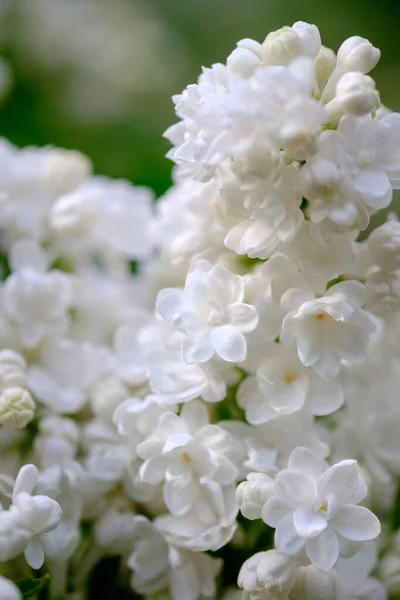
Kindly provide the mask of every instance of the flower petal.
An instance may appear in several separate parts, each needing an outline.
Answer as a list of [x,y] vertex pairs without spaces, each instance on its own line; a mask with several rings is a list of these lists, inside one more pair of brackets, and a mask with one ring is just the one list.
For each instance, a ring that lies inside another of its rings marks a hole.
[[310,478],[306,475],[297,471],[287,470],[282,470],[276,477],[274,486],[275,494],[292,507],[297,507],[304,503],[309,501],[315,497],[316,493],[315,487]]
[[184,420],[189,432],[194,433],[209,423],[209,414],[207,409],[205,405],[199,400],[193,400],[182,408],[180,415],[180,418]]
[[293,517],[294,524],[296,531],[299,536],[309,538],[314,537],[323,531],[327,526],[327,522],[325,518],[308,507],[300,507],[294,512]]
[[359,467],[357,461],[353,460],[343,460],[328,469],[321,478],[318,484],[318,495],[324,499],[330,494],[336,497],[340,504],[344,504],[348,502],[350,498],[354,495],[360,486]]
[[374,539],[381,533],[381,526],[377,517],[368,509],[362,506],[348,505],[341,507],[336,516],[332,519],[331,523],[342,536],[353,541],[365,541]]
[[182,347],[182,352],[184,361],[187,365],[207,362],[214,354],[214,349],[210,339],[209,334],[203,337],[198,339],[186,338],[183,340]]
[[33,537],[28,544],[25,549],[24,554],[26,561],[30,567],[36,570],[41,568],[44,562],[44,553],[42,545],[36,537]]
[[187,303],[182,290],[174,288],[164,288],[158,294],[156,304],[156,312],[169,322],[172,322],[177,314],[187,309]]
[[21,492],[32,493],[37,482],[38,475],[38,471],[36,467],[32,464],[27,464],[22,467],[19,472],[14,485],[13,495],[13,499]]
[[288,556],[292,556],[296,554],[304,547],[306,540],[297,535],[294,525],[292,512],[281,520],[276,528],[275,537],[275,544],[276,548],[280,553]]
[[337,560],[339,555],[339,543],[335,532],[332,527],[328,527],[315,537],[308,540],[306,547],[307,554],[312,563],[318,568],[324,571],[328,571],[333,567]]
[[189,509],[193,503],[195,496],[195,486],[192,484],[186,485],[188,484],[182,485],[179,479],[175,479],[173,478],[165,483],[163,487],[163,495],[164,501],[170,513],[177,516],[185,514]]
[[229,322],[231,324],[236,328],[243,333],[247,333],[253,331],[256,327],[258,322],[258,318],[257,311],[255,307],[251,305],[240,303],[236,303],[229,306],[226,311]]
[[224,360],[228,362],[239,363],[245,361],[247,354],[247,348],[245,338],[241,332],[231,325],[224,325],[222,326],[213,328],[211,331],[211,338],[212,344],[217,354]]
[[301,472],[305,474],[314,482],[318,482],[323,473],[323,462],[317,455],[308,448],[304,447],[297,447],[292,453],[289,458],[288,465],[289,469]]
[[317,376],[310,378],[309,398],[312,414],[318,416],[323,416],[328,415],[336,411],[343,405],[344,399],[344,393],[339,383],[335,381],[327,381]]
[[290,513],[292,512],[291,507],[276,496],[273,496],[267,500],[264,505],[261,512],[261,517],[264,522],[271,527],[276,528],[281,520]]

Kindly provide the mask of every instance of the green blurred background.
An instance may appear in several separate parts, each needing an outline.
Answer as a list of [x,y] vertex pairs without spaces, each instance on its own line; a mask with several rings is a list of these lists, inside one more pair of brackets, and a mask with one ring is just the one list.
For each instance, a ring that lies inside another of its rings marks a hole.
[[0,54],[6,61],[0,72],[4,90],[11,81],[0,108],[0,133],[19,146],[52,144],[63,147],[79,149],[91,157],[97,173],[129,179],[136,183],[150,185],[159,196],[170,184],[170,164],[164,157],[169,145],[162,137],[163,131],[175,121],[171,96],[196,80],[202,66],[224,60],[240,38],[249,37],[262,41],[268,32],[283,25],[303,20],[317,24],[320,28],[324,44],[336,49],[345,38],[356,34],[366,37],[382,50],[381,63],[374,72],[383,102],[393,109],[400,109],[400,55],[399,42],[400,0],[244,0],[0,0]]

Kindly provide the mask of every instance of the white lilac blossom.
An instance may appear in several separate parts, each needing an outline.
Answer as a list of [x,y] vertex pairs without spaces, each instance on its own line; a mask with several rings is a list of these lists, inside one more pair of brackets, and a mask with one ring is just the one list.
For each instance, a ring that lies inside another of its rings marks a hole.
[[328,572],[335,564],[341,551],[340,544],[344,545],[348,542],[362,542],[377,538],[380,532],[380,525],[376,516],[366,508],[358,505],[365,497],[368,488],[361,476],[357,462],[353,460],[344,460],[326,469],[320,459],[312,452],[306,448],[298,447],[289,457],[288,468],[281,471],[274,480],[273,494],[265,503],[261,512],[262,519],[270,526],[276,528],[275,541],[277,550],[284,555],[293,556],[305,549],[308,557],[315,566]]
[[243,278],[219,266],[213,266],[205,260],[195,263],[188,275],[184,290],[166,288],[159,293],[156,305],[157,313],[171,324],[171,330],[167,333],[169,346],[181,349],[185,364],[205,363],[216,355],[223,360],[232,363],[239,363],[245,360],[247,353],[246,340],[244,334],[253,331],[257,325],[257,313],[254,306],[243,303],[245,288]]
[[400,564],[398,483],[400,474],[400,347],[400,226],[395,214],[374,230],[374,215],[388,208],[400,183],[400,116],[383,107],[371,73],[381,54],[368,40],[353,35],[335,52],[323,46],[317,26],[299,22],[268,34],[263,42],[243,38],[225,61],[204,69],[198,81],[173,98],[179,122],[166,131],[175,165],[172,188],[153,206],[153,192],[126,182],[90,175],[90,161],[78,153],[50,148],[20,150],[3,140],[0,144],[0,442],[0,561],[8,580],[0,579],[0,598],[21,599],[12,581],[39,568],[51,575],[50,599],[67,598],[71,588],[80,600],[91,569],[105,556],[119,556],[120,570],[114,585],[150,600],[384,600],[400,591]]

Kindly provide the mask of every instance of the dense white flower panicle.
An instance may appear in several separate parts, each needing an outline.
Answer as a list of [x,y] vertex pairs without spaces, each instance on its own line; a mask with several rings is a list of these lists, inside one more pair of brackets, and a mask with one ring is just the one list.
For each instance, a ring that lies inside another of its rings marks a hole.
[[[179,122],[166,131],[174,163],[173,185],[153,207],[153,192],[126,182],[91,175],[90,161],[77,152],[49,148],[20,150],[0,140],[0,538],[0,560],[10,578],[23,552],[29,567],[51,573],[50,596],[69,599],[69,587],[83,600],[83,583],[98,560],[111,555],[122,558],[118,586],[129,587],[126,568],[131,570],[130,588],[148,600],[381,600],[400,590],[400,543],[390,524],[398,510],[397,490],[400,473],[400,347],[400,226],[394,215],[373,231],[374,215],[388,208],[400,183],[400,116],[383,107],[374,80],[368,75],[381,55],[367,39],[351,37],[335,52],[323,46],[318,27],[301,21],[271,33],[261,42],[243,38],[223,63],[204,68],[198,81],[173,98]],[[0,598],[20,600],[11,585],[0,579]]]

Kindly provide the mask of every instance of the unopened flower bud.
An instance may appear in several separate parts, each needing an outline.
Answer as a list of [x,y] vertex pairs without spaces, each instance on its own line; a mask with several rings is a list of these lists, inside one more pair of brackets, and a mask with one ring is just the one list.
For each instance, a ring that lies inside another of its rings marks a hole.
[[379,102],[379,94],[376,88],[375,81],[370,77],[359,72],[348,72],[341,77],[336,86],[336,96],[335,100],[343,114],[354,116],[362,116],[371,112],[376,107]]
[[269,550],[265,552],[260,552],[254,555],[243,564],[238,577],[238,585],[246,592],[250,592],[251,599],[251,592],[258,592],[265,591],[265,595],[255,595],[254,598],[265,598],[265,600],[272,600],[285,597],[293,587],[294,583],[294,565],[289,558],[281,555],[275,550]]
[[318,158],[304,166],[300,171],[300,176],[301,188],[305,196],[314,199],[330,199],[335,193],[341,180],[339,169],[333,162],[323,158]]
[[394,271],[390,272],[385,270],[378,269],[369,275],[365,282],[366,296],[366,307],[368,311],[380,317],[384,317],[396,312],[400,312],[400,271]]
[[368,251],[374,263],[385,270],[394,271],[400,269],[400,222],[392,220],[390,220],[373,231],[368,238]]
[[83,232],[88,224],[92,223],[96,218],[96,209],[92,202],[88,201],[86,197],[84,202],[81,193],[77,192],[61,196],[53,205],[50,214],[50,221],[51,225],[55,230],[60,231],[75,233]]
[[129,394],[127,387],[124,384],[119,378],[111,376],[101,381],[95,386],[92,396],[92,408],[97,417],[103,421],[111,421],[115,410],[120,404],[128,398]]
[[338,50],[337,57],[338,65],[346,71],[358,71],[365,74],[369,72],[375,67],[379,60],[380,56],[380,50],[376,48],[366,39],[359,36],[353,36],[344,41]]
[[305,567],[301,567],[296,570],[296,579],[295,584],[291,593],[291,597],[312,600],[335,600],[340,597],[344,597],[338,595],[339,591],[336,572],[333,570],[325,572],[312,565]]
[[387,587],[388,591],[392,594],[398,594],[400,591],[400,556],[396,552],[392,552],[385,555],[380,563],[379,569],[379,573],[380,577],[383,581]]
[[321,49],[321,38],[319,30],[317,26],[305,22],[299,21],[294,24],[292,28],[299,36],[302,42],[302,54],[310,56],[315,57],[317,56]]
[[0,351],[0,390],[10,387],[25,387],[26,381],[26,363],[23,357],[18,353],[9,349],[4,349]]
[[322,46],[315,60],[315,70],[317,82],[320,90],[322,91],[330,77],[334,71],[336,66],[336,56],[333,50],[324,46]]
[[238,487],[236,494],[237,502],[244,517],[250,520],[258,519],[261,518],[261,511],[264,504],[273,493],[273,482],[269,476],[261,473],[251,473],[247,476],[247,480],[242,482]]
[[278,30],[269,34],[266,38],[261,47],[261,56],[267,65],[286,65],[294,59],[302,54],[303,48],[302,39],[293,28],[285,26]]
[[21,600],[22,596],[20,591],[16,585],[11,581],[0,575],[0,596],[1,600]]
[[28,391],[18,387],[4,389],[0,395],[0,424],[6,427],[18,429],[22,429],[31,421],[34,416],[35,408],[35,404],[29,392]]
[[58,149],[53,149],[49,154],[46,162],[44,175],[47,185],[52,189],[55,194],[63,194],[71,191],[85,179],[90,175],[92,168],[90,160],[84,155],[78,151]]
[[229,56],[227,60],[227,67],[229,72],[235,75],[238,75],[244,78],[247,78],[251,76],[257,67],[261,65],[261,59],[259,55],[251,49],[245,47],[237,46]]

